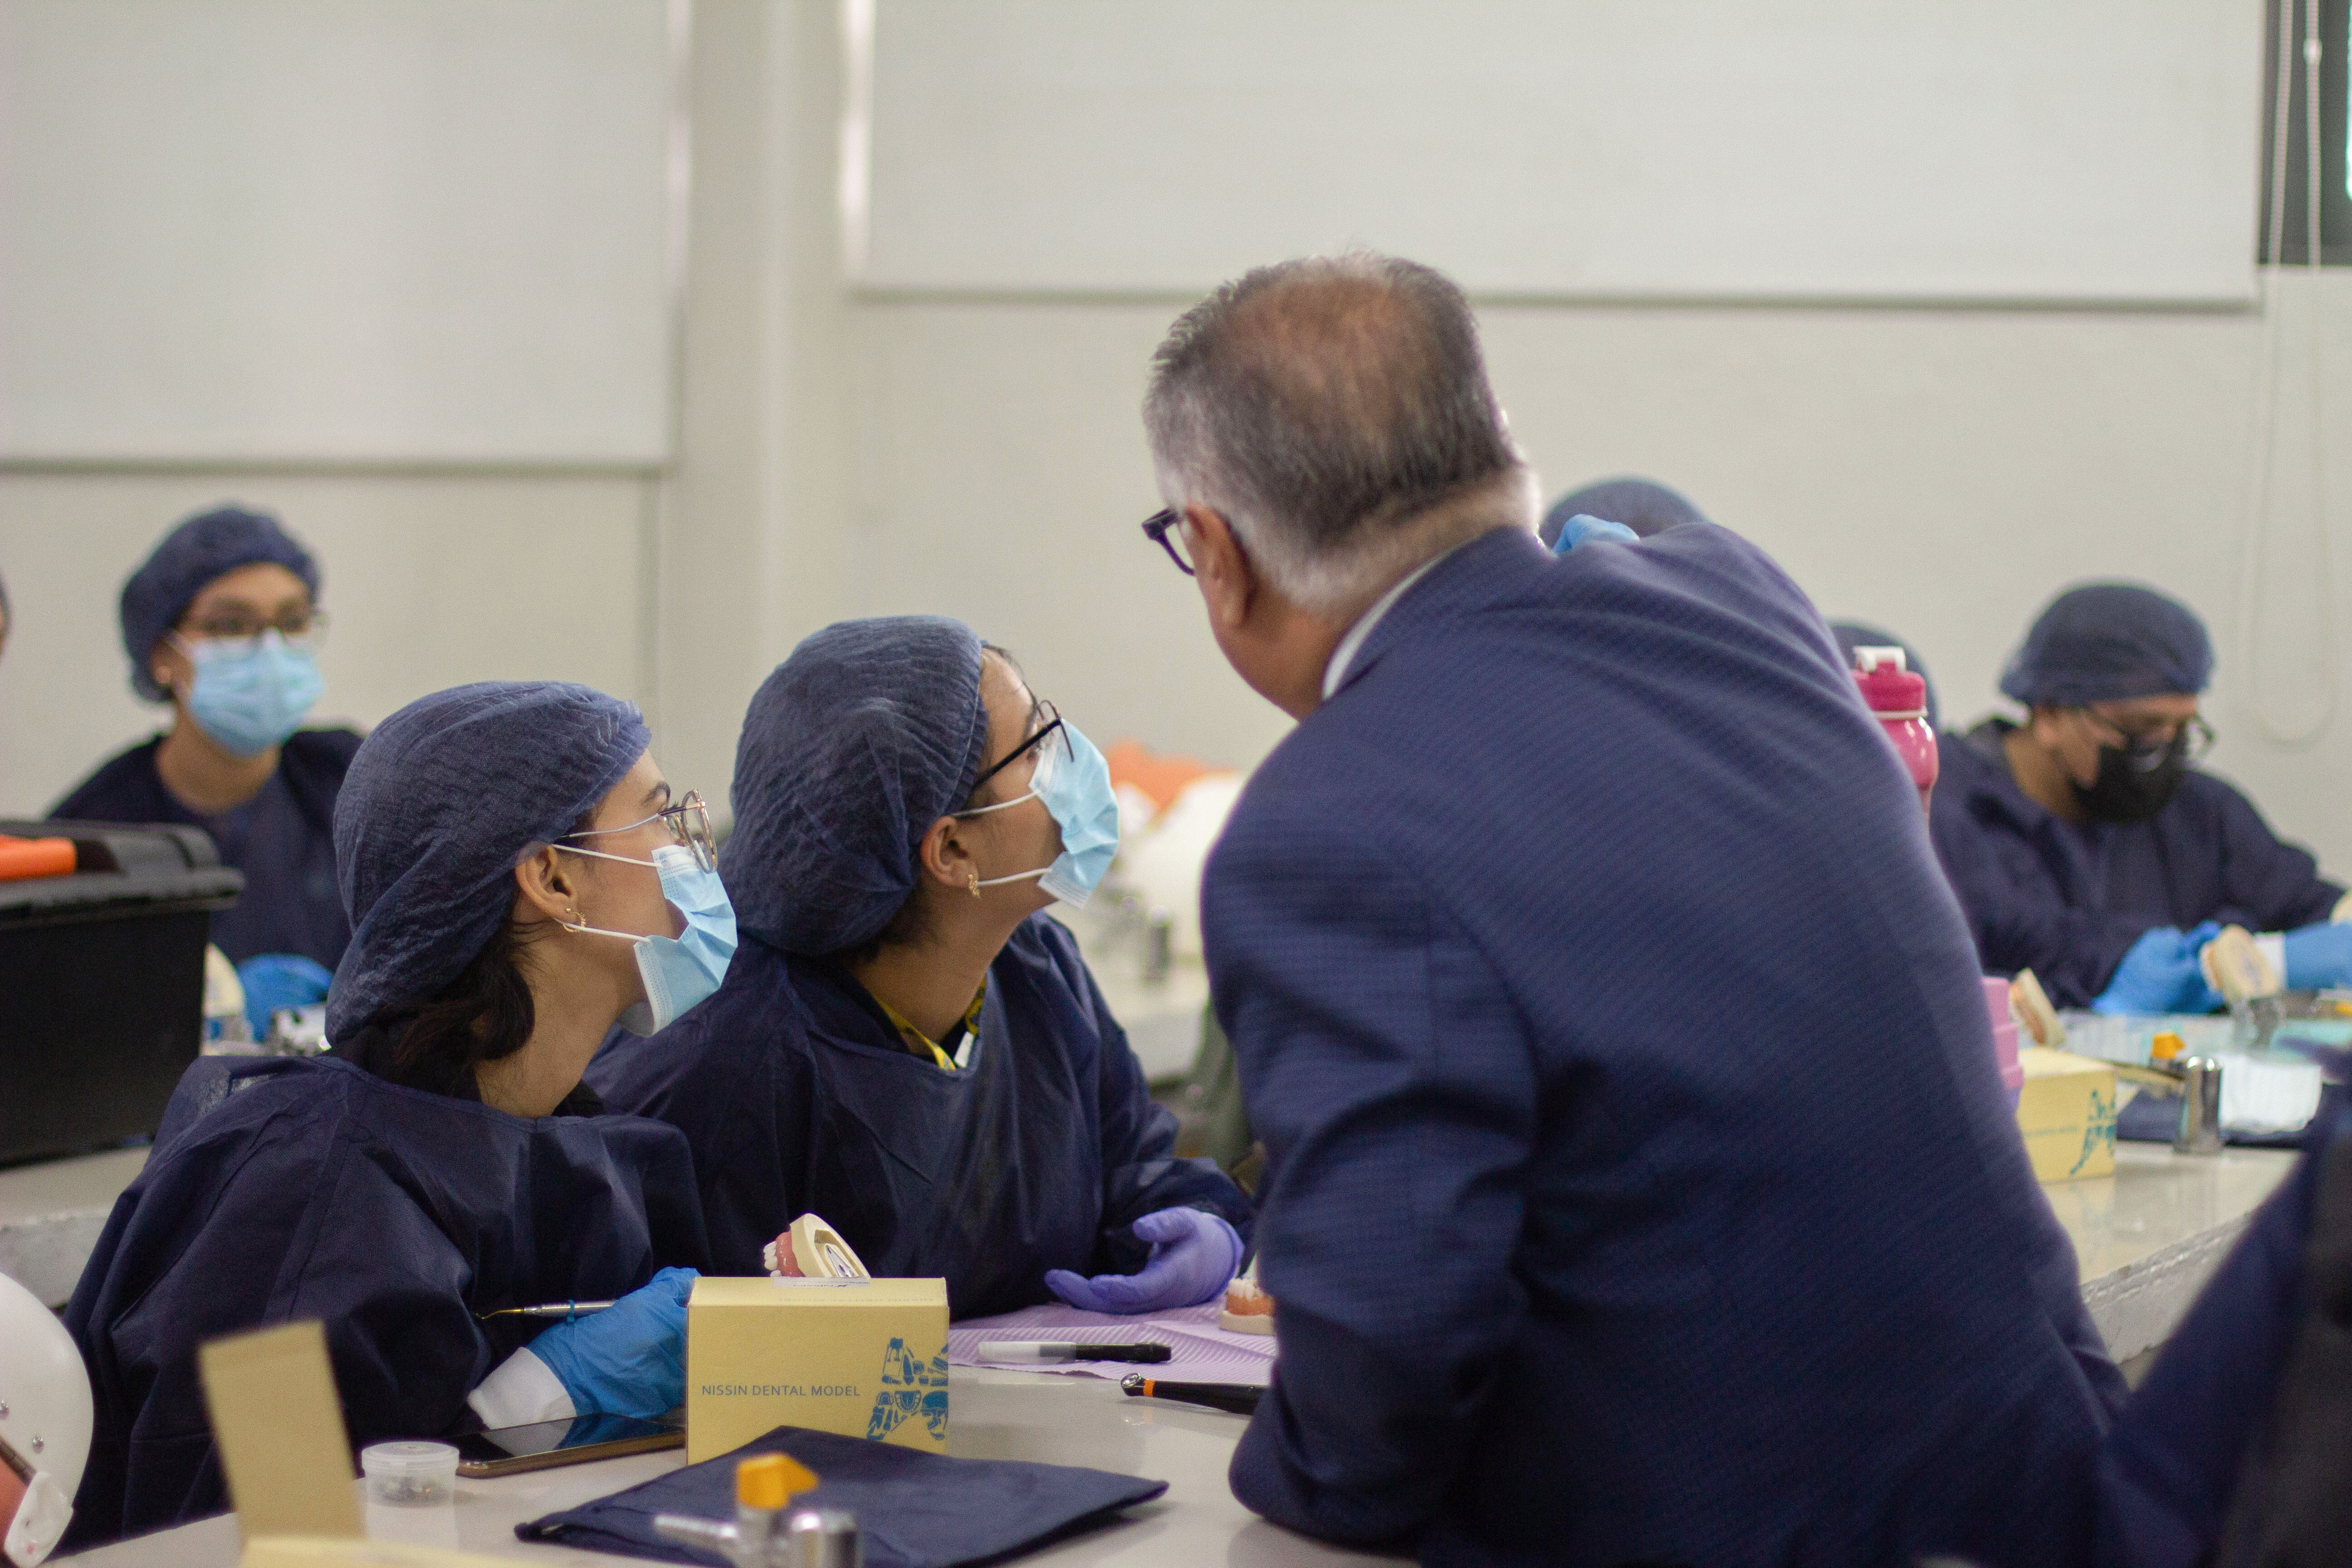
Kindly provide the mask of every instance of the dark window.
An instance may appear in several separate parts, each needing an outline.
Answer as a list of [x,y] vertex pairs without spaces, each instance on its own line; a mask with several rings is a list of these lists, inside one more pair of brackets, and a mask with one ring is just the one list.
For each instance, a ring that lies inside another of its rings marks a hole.
[[[2301,265],[2308,260],[2309,196],[2307,151],[2311,144],[2303,41],[2315,5],[2321,50],[2317,146],[2320,258],[2327,264],[2352,264],[2352,191],[2347,191],[2347,139],[2352,139],[2352,120],[2347,120],[2347,16],[2352,16],[2352,0],[2257,0],[2266,15],[2263,79],[2262,220],[2256,240],[2258,261]],[[2284,63],[2288,100],[2284,122],[2279,119],[2277,98],[2282,72],[2280,25],[2284,11],[2288,32]],[[2277,256],[2272,256],[2273,192],[2281,194]]]

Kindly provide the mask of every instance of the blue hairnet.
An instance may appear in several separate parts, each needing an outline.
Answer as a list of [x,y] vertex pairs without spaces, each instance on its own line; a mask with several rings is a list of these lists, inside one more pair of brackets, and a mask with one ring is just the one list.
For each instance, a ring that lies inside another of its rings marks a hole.
[[1900,647],[1905,656],[1906,671],[1920,676],[1926,683],[1925,707],[1930,729],[1940,729],[1939,710],[1932,678],[1916,649],[1905,640],[1874,626],[1856,621],[1834,621],[1828,623],[1846,664],[1852,668],[1856,647]]
[[485,682],[442,690],[407,705],[374,730],[352,758],[336,805],[333,837],[339,886],[354,932],[328,996],[328,1037],[343,1038],[385,1014],[423,1005],[449,984],[495,935],[513,907],[513,868],[533,846],[556,841],[589,815],[648,748],[649,734],[636,706],[583,686],[551,682]]
[[150,700],[163,701],[167,694],[153,681],[149,666],[155,647],[209,582],[241,566],[265,563],[282,565],[299,578],[315,600],[320,577],[313,557],[271,516],[230,504],[183,521],[169,532],[123,585],[120,605],[121,627],[135,692]]
[[819,956],[858,945],[880,933],[917,885],[917,848],[936,818],[958,808],[973,787],[986,750],[989,721],[980,693],[982,644],[972,629],[950,618],[910,616],[839,622],[808,637],[762,684],[747,711],[732,781],[733,829],[722,850],[719,868],[741,929],[786,952]]
[[1646,538],[1681,523],[1706,521],[1697,508],[1677,491],[1654,481],[1633,477],[1622,477],[1592,482],[1559,499],[1549,509],[1538,532],[1547,547],[1554,545],[1566,521],[1580,512],[1633,529],[1637,535]]
[[2157,695],[2200,693],[2210,681],[2213,655],[2203,623],[2183,605],[2153,590],[2125,583],[2083,584],[2062,594],[2042,611],[2001,674],[2000,690],[2021,703],[2078,706]]

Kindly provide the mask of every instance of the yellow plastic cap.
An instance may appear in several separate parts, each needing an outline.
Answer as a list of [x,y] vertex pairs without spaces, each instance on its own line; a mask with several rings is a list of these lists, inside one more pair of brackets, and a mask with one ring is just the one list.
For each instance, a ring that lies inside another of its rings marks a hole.
[[738,1502],[743,1506],[778,1511],[787,1507],[793,1495],[813,1490],[818,1485],[817,1476],[784,1454],[772,1453],[740,1461],[736,1476]]
[[2168,1031],[2157,1034],[2151,1041],[2150,1055],[2152,1059],[2158,1062],[2169,1062],[2185,1053],[2185,1043],[2177,1033]]

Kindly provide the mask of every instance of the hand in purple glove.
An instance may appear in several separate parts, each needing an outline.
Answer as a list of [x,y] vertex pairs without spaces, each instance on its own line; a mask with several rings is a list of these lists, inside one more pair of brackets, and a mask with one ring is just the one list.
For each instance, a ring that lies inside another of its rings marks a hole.
[[1148,1213],[1132,1223],[1133,1235],[1153,1245],[1145,1267],[1133,1276],[1108,1274],[1088,1279],[1065,1269],[1047,1270],[1043,1279],[1050,1290],[1066,1303],[1082,1310],[1107,1313],[1129,1314],[1197,1305],[1217,1296],[1234,1278],[1244,1251],[1236,1231],[1223,1218],[1201,1210],[1179,1207]]

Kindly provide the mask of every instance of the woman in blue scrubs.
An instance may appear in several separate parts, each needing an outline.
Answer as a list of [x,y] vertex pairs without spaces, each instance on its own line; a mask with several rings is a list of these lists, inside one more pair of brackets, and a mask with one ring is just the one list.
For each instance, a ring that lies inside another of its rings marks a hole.
[[1931,837],[1969,920],[1984,970],[2003,975],[2031,967],[2056,1004],[2135,1013],[2201,1012],[2221,1005],[2201,976],[2198,954],[2213,924],[2238,924],[2260,934],[2289,986],[2315,988],[2352,984],[2352,926],[2334,923],[2346,888],[2321,875],[2310,853],[2276,837],[2250,801],[2228,782],[2192,764],[2213,738],[2198,712],[2214,662],[2206,627],[2185,605],[2137,584],[2101,582],[2070,588],[2043,609],[2001,674],[2001,691],[2027,710],[2020,723],[1994,718],[1944,742],[1931,813]]
[[1059,1297],[1094,1310],[1135,1311],[1197,1304],[1220,1291],[1242,1259],[1249,1202],[1212,1162],[1173,1157],[1174,1117],[1150,1100],[1143,1074],[1068,932],[1042,912],[1057,899],[1083,902],[1116,852],[1117,809],[1099,752],[1030,691],[1011,662],[961,623],[929,616],[842,622],[810,637],[764,683],[747,713],[732,788],[737,821],[720,864],[746,938],[717,997],[658,1037],[613,1046],[590,1072],[607,1102],[676,1123],[693,1144],[718,1268],[757,1272],[762,1247],[804,1211],[822,1215],[878,1275],[945,1277],[956,1317],[988,1315]]
[[253,1013],[320,1000],[351,936],[335,884],[332,828],[337,795],[362,737],[348,729],[298,729],[322,690],[315,652],[326,618],[317,606],[320,574],[312,556],[269,515],[226,505],[177,524],[124,584],[120,623],[136,693],[173,708],[172,728],[109,759],[58,803],[51,816],[60,819],[194,825],[204,829],[247,883],[236,904],[212,916],[211,937],[258,994]]
[[[684,1299],[707,1251],[688,1150],[675,1128],[608,1114],[578,1080],[614,1024],[652,1029],[715,989],[734,937],[698,798],[673,801],[635,707],[580,686],[489,682],[428,696],[384,721],[355,756],[336,816],[337,863],[355,935],[328,1005],[332,1050],[319,1058],[204,1058],[182,1083],[146,1167],[117,1205],[64,1317],[89,1368],[97,1412],[89,1460],[76,1502],[73,1543],[86,1544],[215,1511],[226,1501],[195,1373],[196,1347],[221,1334],[299,1318],[322,1320],[350,1436],[356,1445],[594,1414],[661,1415],[683,1398]],[[613,1310],[554,1325],[483,1315],[528,1304],[615,1298]]]

